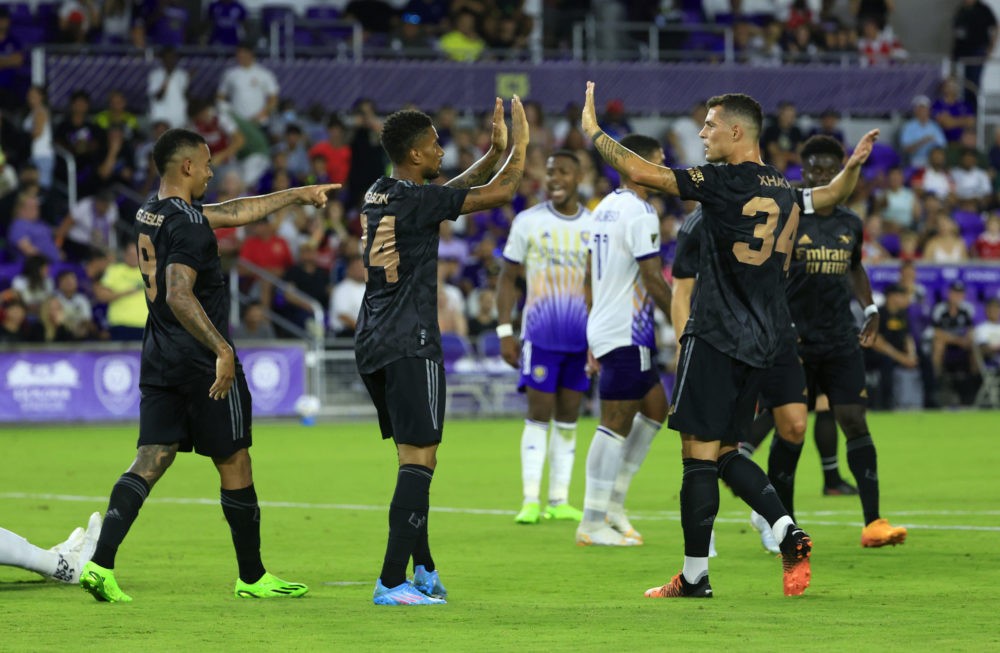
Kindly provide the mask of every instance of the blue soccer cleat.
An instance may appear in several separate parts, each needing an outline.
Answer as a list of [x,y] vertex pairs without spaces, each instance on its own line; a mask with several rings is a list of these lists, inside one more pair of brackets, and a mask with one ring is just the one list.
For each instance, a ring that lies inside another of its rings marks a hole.
[[372,601],[377,605],[433,605],[446,604],[446,601],[426,596],[415,588],[411,582],[407,581],[395,587],[387,588],[382,584],[381,579],[377,579]]
[[447,599],[447,590],[442,584],[437,570],[429,572],[425,570],[424,565],[416,565],[414,568],[414,574],[412,582],[413,586],[420,592],[425,595],[437,599]]

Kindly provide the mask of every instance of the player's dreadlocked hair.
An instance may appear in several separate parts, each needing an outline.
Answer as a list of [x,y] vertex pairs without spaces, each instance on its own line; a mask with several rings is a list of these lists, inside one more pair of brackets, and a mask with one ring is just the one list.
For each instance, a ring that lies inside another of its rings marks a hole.
[[423,112],[411,110],[401,110],[392,114],[384,121],[381,136],[381,144],[391,161],[395,164],[403,161],[416,140],[428,128],[433,126],[431,118]]
[[158,172],[161,176],[165,174],[167,165],[178,151],[187,148],[196,148],[207,141],[199,134],[189,130],[176,128],[168,130],[161,135],[156,142],[153,149],[153,159]]
[[644,159],[649,160],[659,150],[663,149],[662,144],[654,138],[648,136],[637,134],[629,134],[621,139],[620,144],[638,155]]
[[730,93],[710,98],[705,105],[710,109],[721,105],[723,111],[730,116],[741,118],[749,123],[751,127],[755,129],[756,134],[761,134],[763,122],[763,114],[760,104],[750,96],[739,93]]
[[842,144],[837,140],[829,136],[823,135],[815,135],[806,140],[801,149],[800,153],[800,157],[804,162],[809,156],[822,155],[831,155],[837,158],[838,161],[843,159],[845,155],[845,150]]

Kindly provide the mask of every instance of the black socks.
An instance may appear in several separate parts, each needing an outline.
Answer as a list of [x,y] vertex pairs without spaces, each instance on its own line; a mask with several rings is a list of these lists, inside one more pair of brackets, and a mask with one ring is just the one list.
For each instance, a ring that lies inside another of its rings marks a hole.
[[265,573],[260,554],[260,512],[254,486],[252,484],[245,488],[234,490],[220,489],[220,501],[226,519],[229,524],[238,564],[240,580],[250,584],[257,582]]
[[150,489],[144,478],[131,472],[125,472],[113,486],[96,550],[92,558],[94,563],[107,569],[114,569],[116,551],[127,534],[147,496]]
[[407,566],[412,555],[415,564],[424,564],[428,571],[434,570],[427,539],[427,517],[429,505],[429,490],[434,470],[420,465],[401,465],[398,472],[396,488],[389,510],[389,536],[380,578],[384,586],[388,588],[396,587],[405,581]]
[[685,556],[707,558],[709,550],[712,529],[719,505],[718,470],[716,462],[690,458],[684,458],[683,463],[683,478],[680,493],[681,515],[681,523],[684,535]]
[[879,487],[877,469],[877,456],[873,441],[869,434],[859,438],[848,440],[846,444],[848,465],[856,481],[864,515],[866,525],[879,518]]
[[794,521],[794,488],[796,468],[804,445],[789,442],[776,434],[772,441],[768,462],[768,477],[782,504]]
[[733,450],[721,456],[718,461],[718,476],[745,502],[772,525],[780,518],[788,514],[766,474],[753,461]]

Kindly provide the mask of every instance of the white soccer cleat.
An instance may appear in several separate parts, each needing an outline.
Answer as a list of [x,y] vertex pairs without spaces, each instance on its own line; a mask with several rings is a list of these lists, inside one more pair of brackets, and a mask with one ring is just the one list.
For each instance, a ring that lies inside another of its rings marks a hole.
[[81,567],[93,557],[101,531],[102,525],[102,518],[100,512],[93,512],[89,518],[87,527],[80,547],[79,564]]
[[766,520],[759,514],[753,511],[750,517],[750,523],[759,533],[762,546],[768,551],[775,554],[780,554],[781,550],[779,544],[775,539],[770,526]]
[[79,527],[73,530],[67,540],[54,546],[50,550],[58,555],[58,561],[55,571],[47,577],[57,581],[74,584],[78,581],[81,567],[83,563],[79,563],[79,553],[85,538],[85,531]]
[[629,538],[636,540],[643,544],[643,537],[632,525],[624,513],[608,513],[605,520],[608,525],[623,536]]
[[579,546],[617,546],[621,547],[636,546],[642,545],[642,541],[629,537],[623,535],[614,529],[607,525],[602,525],[593,530],[585,530],[581,527],[576,530],[576,544]]

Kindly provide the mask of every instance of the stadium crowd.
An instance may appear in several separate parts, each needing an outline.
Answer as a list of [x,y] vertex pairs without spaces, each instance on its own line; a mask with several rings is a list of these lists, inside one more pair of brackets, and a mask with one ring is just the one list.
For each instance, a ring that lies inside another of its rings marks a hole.
[[[342,192],[321,211],[293,205],[248,228],[218,230],[219,250],[228,269],[242,260],[266,276],[241,270],[241,291],[250,297],[235,337],[287,336],[301,329],[351,337],[365,286],[359,254],[361,194],[388,168],[379,140],[381,114],[371,101],[360,99],[348,115],[299,105],[282,97],[278,79],[255,56],[254,44],[242,41],[248,16],[237,0],[216,0],[208,9],[214,30],[196,37],[235,48],[235,61],[222,77],[216,97],[188,97],[189,76],[176,49],[165,47],[147,81],[148,106],[131,108],[120,90],[99,98],[77,89],[64,113],[49,108],[45,88],[33,87],[8,102],[2,117],[0,168],[0,343],[140,339],[146,315],[138,257],[129,243],[134,210],[159,184],[151,158],[152,143],[169,127],[188,126],[206,137],[216,171],[205,202],[313,183],[343,183]],[[902,329],[913,337],[917,351],[907,352],[904,337],[898,353],[871,354],[871,369],[923,368],[923,403],[933,405],[939,379],[954,377],[964,403],[971,401],[978,376],[1000,345],[996,300],[1000,286],[923,288],[916,281],[913,264],[1000,260],[1000,130],[987,149],[976,142],[976,114],[957,81],[948,79],[935,98],[913,97],[912,116],[878,143],[848,207],[864,218],[864,262],[902,261],[901,285],[906,305],[892,298],[891,309],[906,315]],[[441,228],[439,309],[442,330],[473,342],[496,327],[495,295],[502,249],[514,214],[546,199],[546,158],[558,148],[574,151],[584,166],[580,195],[590,208],[618,185],[617,173],[597,158],[579,128],[580,106],[570,103],[562,115],[545,115],[537,104],[525,103],[532,134],[524,180],[514,202],[505,208],[469,215]],[[151,42],[170,46],[187,40],[164,40],[157,21],[185,21],[176,0],[137,4],[106,2],[103,18],[89,0],[67,0],[59,14],[62,39],[69,25],[84,39],[128,38],[139,26]],[[801,117],[792,102],[784,102],[770,119],[761,139],[765,158],[794,182],[802,179],[798,148],[813,133],[846,141],[837,112]],[[389,30],[416,24],[445,40],[445,27],[474,14],[479,29],[493,17],[518,16],[523,2],[414,0],[385,14]],[[433,116],[445,154],[443,176],[450,177],[471,165],[490,145],[490,114],[463,114],[445,106]],[[697,101],[688,115],[663,117],[659,134],[670,166],[689,166],[704,162],[699,133],[706,109]],[[759,27],[759,18],[735,21],[750,31],[736,40],[740,50],[762,35],[795,50],[787,35],[824,26],[822,13],[797,0]],[[661,221],[664,274],[669,280],[678,227],[692,206],[653,196]],[[603,106],[602,128],[617,139],[634,130],[627,109],[618,99]],[[55,153],[58,146],[74,155],[77,201],[69,205],[64,190],[72,173]],[[14,5],[0,5],[0,44],[13,42]],[[884,27],[892,3],[881,3],[886,11],[859,15],[859,23]],[[674,344],[664,317],[662,364],[670,369]],[[326,309],[324,324],[314,324],[311,299]],[[649,2],[621,4],[631,18],[651,20],[635,14]],[[281,291],[268,280],[277,277],[300,292]],[[703,13],[712,3],[675,3]],[[346,13],[361,6],[386,4],[373,0],[347,4]],[[110,14],[117,10],[133,13],[115,23]],[[900,321],[886,318],[884,326],[899,329]],[[0,56],[0,68],[17,59]]]

